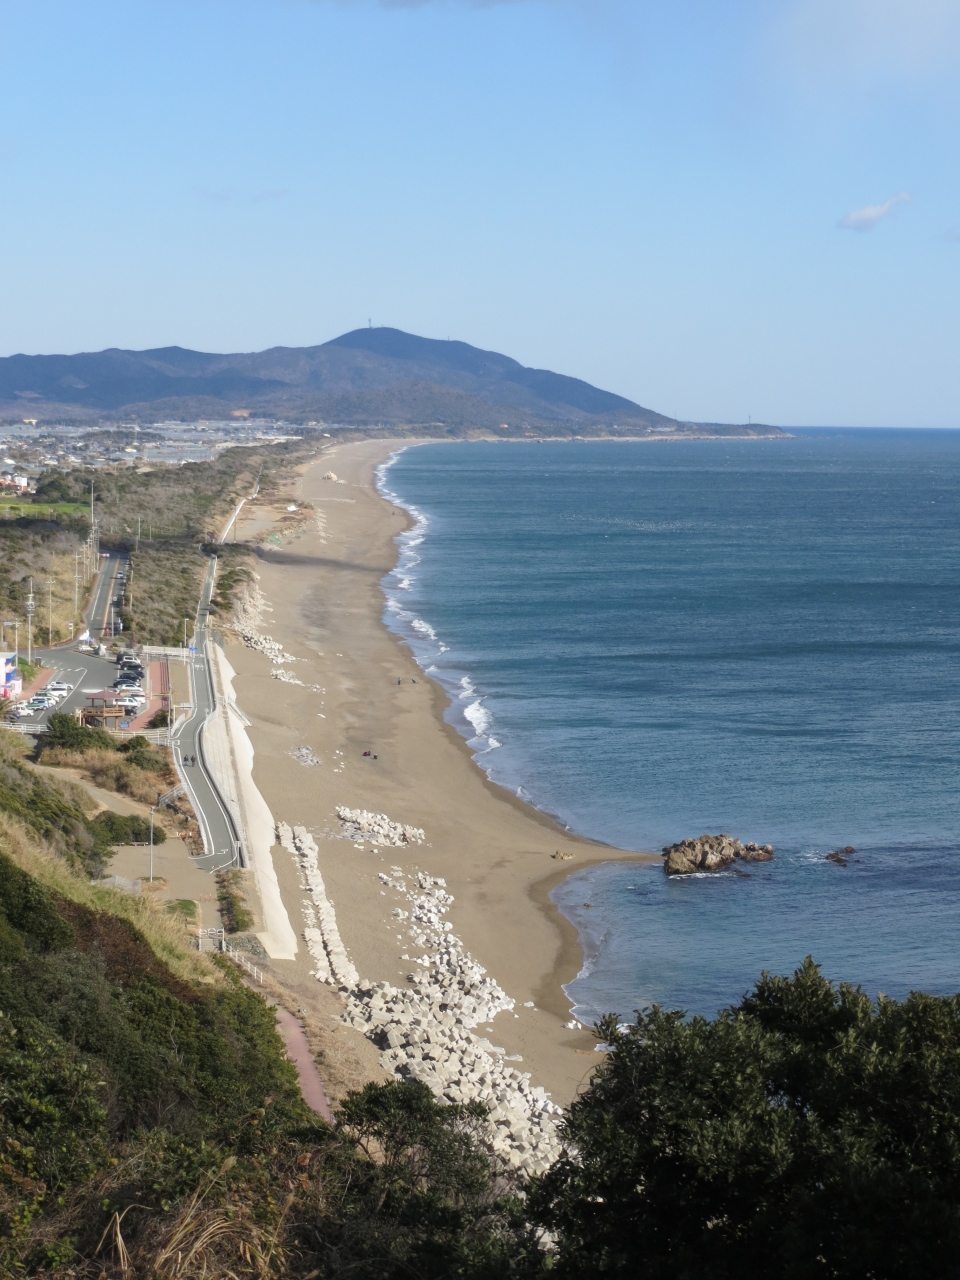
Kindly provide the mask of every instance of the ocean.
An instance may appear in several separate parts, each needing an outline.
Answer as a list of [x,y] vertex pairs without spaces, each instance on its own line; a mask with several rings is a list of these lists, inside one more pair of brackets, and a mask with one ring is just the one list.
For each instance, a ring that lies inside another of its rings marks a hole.
[[[960,787],[960,431],[818,430],[770,441],[452,443],[403,449],[380,471],[381,490],[416,516],[416,526],[401,538],[398,568],[384,580],[387,621],[452,697],[449,715],[490,777],[582,834],[627,850],[649,850],[710,831],[775,845],[775,861],[713,875],[667,879],[658,865],[614,862],[570,875],[553,896],[580,931],[586,963],[568,990],[581,1021],[656,1004],[709,1015],[740,998],[764,969],[786,974],[811,953],[829,977],[897,997],[915,988],[943,994],[960,989]],[[848,844],[857,850],[844,867],[824,859],[829,851]]]

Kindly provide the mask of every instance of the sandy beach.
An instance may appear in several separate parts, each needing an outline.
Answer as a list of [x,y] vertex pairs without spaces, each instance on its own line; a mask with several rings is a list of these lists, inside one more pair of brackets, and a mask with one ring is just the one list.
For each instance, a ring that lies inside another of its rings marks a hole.
[[[408,649],[384,626],[381,580],[397,561],[396,536],[411,524],[408,515],[377,495],[373,470],[397,448],[397,441],[367,441],[328,448],[297,477],[298,492],[318,513],[311,526],[280,546],[265,546],[257,568],[264,604],[260,627],[297,660],[277,668],[267,657],[235,640],[226,643],[237,703],[251,722],[247,731],[254,750],[253,778],[277,822],[303,825],[318,839],[319,864],[347,952],[363,978],[405,986],[415,950],[393,913],[399,902],[379,877],[392,867],[442,877],[454,899],[448,917],[467,950],[516,1002],[515,1010],[500,1013],[486,1033],[559,1102],[566,1105],[598,1060],[592,1034],[565,1029],[570,1007],[560,985],[576,976],[582,959],[575,932],[548,900],[549,889],[570,872],[596,861],[656,856],[623,853],[564,832],[555,822],[489,781],[458,734],[442,720],[447,695],[423,675]],[[424,844],[378,849],[342,838],[337,805],[377,812],[425,831]],[[296,959],[272,962],[275,977],[334,1020],[338,997],[330,990],[319,996],[310,955],[302,941]],[[283,900],[296,934],[302,939],[304,896],[291,855],[278,845],[272,853]],[[382,1076],[377,1049],[351,1028],[337,1027],[355,1050],[359,1071]],[[251,503],[239,527],[240,540],[263,526],[263,512]],[[297,751],[320,762],[301,763]],[[322,478],[331,469],[342,483]]]

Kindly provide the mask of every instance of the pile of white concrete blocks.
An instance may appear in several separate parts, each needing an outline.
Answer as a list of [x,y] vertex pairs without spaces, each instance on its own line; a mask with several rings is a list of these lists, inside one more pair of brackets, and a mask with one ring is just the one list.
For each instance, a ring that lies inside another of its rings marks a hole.
[[278,842],[297,860],[301,885],[312,896],[304,902],[304,915],[306,923],[304,938],[311,956],[316,962],[315,976],[322,981],[353,989],[358,984],[359,974],[348,956],[339,934],[334,907],[327,896],[318,863],[318,848],[312,835],[302,826],[291,827],[284,822],[277,825]]
[[365,810],[355,810],[342,806],[337,806],[336,813],[342,824],[344,833],[349,839],[364,840],[376,845],[398,847],[406,845],[423,844],[426,835],[422,829],[392,821],[384,814],[373,813]]

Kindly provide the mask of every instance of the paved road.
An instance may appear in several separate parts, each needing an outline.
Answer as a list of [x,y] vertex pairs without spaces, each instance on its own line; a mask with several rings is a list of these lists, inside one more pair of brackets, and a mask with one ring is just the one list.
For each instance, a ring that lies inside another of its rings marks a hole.
[[[18,723],[29,729],[44,728],[53,710],[71,713],[76,707],[86,706],[86,693],[109,688],[117,677],[117,668],[114,661],[78,651],[73,647],[36,648],[35,655],[44,667],[53,668],[55,673],[50,679],[62,681],[73,686],[71,693],[56,707]],[[120,593],[117,577],[118,573],[126,573],[127,558],[125,553],[113,553],[102,557],[101,566],[90,603],[84,613],[84,618],[94,640],[99,640],[105,627],[110,628],[112,604]]]
[[[203,748],[203,731],[205,723],[216,709],[216,699],[205,651],[210,600],[214,583],[216,561],[211,559],[202,591],[192,649],[188,660],[191,664],[195,706],[190,716],[176,731],[173,738],[174,759],[180,776],[187,788],[203,832],[207,863],[210,868],[233,864],[243,866],[243,856],[234,821],[222,799],[206,764]],[[196,764],[185,764],[186,759],[196,757]]]
[[100,572],[90,604],[85,612],[84,617],[92,639],[98,641],[102,638],[112,636],[122,594],[122,583],[117,581],[119,575],[127,575],[129,562],[126,552],[108,552],[102,559]]

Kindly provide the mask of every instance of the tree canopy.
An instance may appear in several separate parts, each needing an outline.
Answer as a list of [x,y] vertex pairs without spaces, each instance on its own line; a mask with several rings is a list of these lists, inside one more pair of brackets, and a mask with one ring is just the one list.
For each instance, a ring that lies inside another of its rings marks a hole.
[[557,1235],[557,1276],[642,1276],[651,1280],[724,1280],[728,1277],[918,1277],[960,1274],[960,996],[941,998],[915,992],[902,1002],[881,998],[874,1003],[858,988],[828,983],[810,958],[791,978],[763,976],[750,995],[712,1020],[651,1008],[626,1027],[610,1017],[598,1027],[612,1050],[570,1112],[565,1130],[572,1150],[532,1189],[531,1214]]

